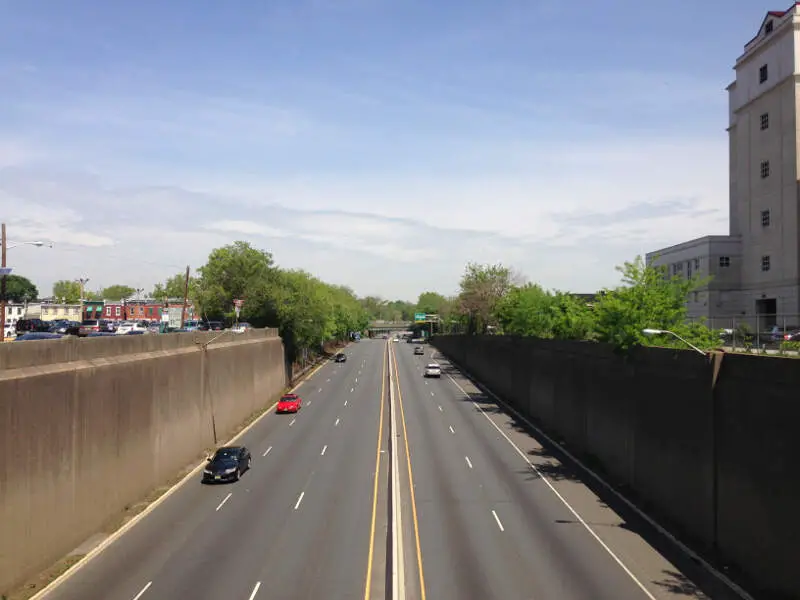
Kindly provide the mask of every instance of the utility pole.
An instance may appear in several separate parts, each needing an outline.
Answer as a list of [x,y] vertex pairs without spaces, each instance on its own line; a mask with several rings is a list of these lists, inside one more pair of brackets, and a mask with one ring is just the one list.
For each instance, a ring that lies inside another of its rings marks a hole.
[[5,273],[6,263],[6,253],[7,247],[6,226],[4,222],[0,226],[0,266],[3,270],[0,279],[0,330],[2,337],[1,342],[5,342],[6,298],[6,289],[7,277]]
[[187,265],[186,269],[184,287],[184,293],[182,310],[180,328],[183,329],[186,316],[188,297],[188,292],[190,272],[190,266]]
[[81,305],[81,320],[83,320],[86,316],[84,304],[84,291],[85,284],[89,282],[89,278],[81,278],[75,281],[79,283],[80,289],[80,296],[79,301]]

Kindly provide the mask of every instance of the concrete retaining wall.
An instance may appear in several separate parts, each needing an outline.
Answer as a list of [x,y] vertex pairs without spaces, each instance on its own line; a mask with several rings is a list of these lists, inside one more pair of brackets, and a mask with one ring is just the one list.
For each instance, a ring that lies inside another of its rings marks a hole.
[[204,350],[195,342],[211,340],[216,334],[179,334],[18,342],[0,345],[0,594],[70,552],[128,506],[171,478],[206,448],[213,448],[212,413],[221,443],[251,414],[271,402],[286,385],[283,343],[274,330],[222,336]]
[[613,481],[628,486],[643,504],[652,508],[678,536],[734,566],[763,591],[800,598],[800,572],[797,568],[799,526],[795,514],[800,501],[800,435],[796,434],[800,416],[800,360],[725,354],[715,386],[713,382],[713,361],[694,352],[640,347],[627,357],[616,356],[609,347],[598,344],[490,336],[440,336],[432,340],[436,347],[509,403],[566,442],[571,450],[597,459]]

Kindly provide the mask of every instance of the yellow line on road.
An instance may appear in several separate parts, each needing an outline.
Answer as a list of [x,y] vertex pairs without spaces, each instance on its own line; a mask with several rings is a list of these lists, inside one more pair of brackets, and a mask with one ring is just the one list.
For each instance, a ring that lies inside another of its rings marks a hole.
[[380,464],[385,398],[386,371],[388,359],[387,355],[388,349],[388,345],[384,349],[380,403],[380,411],[376,457],[375,475],[373,495],[373,501],[369,542],[367,570],[365,584],[364,600],[369,600],[371,591],[371,586],[374,550],[374,544],[377,509],[377,504],[379,485]]
[[399,371],[393,345],[390,352],[390,356],[394,364],[395,378],[400,409],[401,420],[403,428],[403,435],[408,471],[413,524],[414,522],[414,530],[419,577],[420,591],[420,600],[426,600],[426,592],[419,532],[419,528],[415,495],[411,460],[406,428],[406,422],[404,412],[400,382]]

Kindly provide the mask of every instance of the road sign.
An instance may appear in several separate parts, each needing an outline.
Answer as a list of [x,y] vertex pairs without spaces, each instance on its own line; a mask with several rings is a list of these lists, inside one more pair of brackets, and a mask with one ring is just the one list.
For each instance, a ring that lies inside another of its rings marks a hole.
[[428,316],[424,313],[415,313],[414,319],[416,323],[425,322],[426,320],[426,316]]
[[11,274],[13,269],[14,268],[8,267],[3,267],[5,268],[0,268],[0,276],[6,276]]

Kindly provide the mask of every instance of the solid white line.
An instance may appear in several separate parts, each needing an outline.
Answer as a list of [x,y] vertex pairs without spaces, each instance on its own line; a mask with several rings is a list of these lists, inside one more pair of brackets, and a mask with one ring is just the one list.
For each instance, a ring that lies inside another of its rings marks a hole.
[[261,582],[257,582],[255,585],[253,590],[248,600],[254,600],[255,597],[260,588],[261,584]]
[[[479,404],[473,401],[473,404],[480,412],[506,440],[525,461],[529,466],[573,515],[579,522],[602,547],[609,555],[642,591],[650,600],[657,600],[637,577],[600,537],[586,522],[581,516],[558,491],[544,474],[530,461],[528,457],[488,415]],[[473,397],[469,393],[464,390],[453,377],[448,374],[449,379],[469,398]]]
[[465,459],[468,466],[471,470],[473,467],[473,466],[468,456],[465,456]]
[[321,455],[324,456],[326,451],[326,450],[328,446],[326,445],[322,448]]
[[340,420],[338,417],[335,422],[335,425],[333,426],[338,426],[338,425],[340,421]]
[[301,492],[296,503],[294,507],[294,510],[297,510],[299,507],[302,501],[304,496],[304,492]]
[[291,422],[289,424],[290,428],[296,421],[296,418],[293,418]]
[[[391,512],[392,528],[392,599],[397,600],[405,600],[406,596],[405,583],[405,562],[403,536],[399,465],[398,444],[397,436],[398,426],[397,422],[398,412],[395,397],[395,389],[393,373],[393,348],[391,345],[387,354],[389,362],[388,368],[389,378],[390,410],[391,470],[392,492]],[[396,374],[399,380],[399,373]]]
[[229,499],[232,495],[232,491],[231,493],[228,493],[226,497],[222,500],[216,508],[217,509],[214,510],[219,511]]
[[498,526],[501,531],[504,531],[504,528],[497,514],[493,509],[492,511],[491,511]]
[[265,457],[266,456],[271,452],[272,448],[272,446],[271,446],[267,448],[267,450],[261,455]]
[[139,600],[150,587],[152,585],[152,581],[149,581],[143,588],[139,593],[134,596],[133,600]]
[[455,432],[452,426],[449,426],[450,432],[454,434]]
[[345,400],[344,405],[345,406],[347,406],[348,402],[349,401]]
[[441,412],[443,412],[443,410],[440,404],[438,407],[438,410]]

